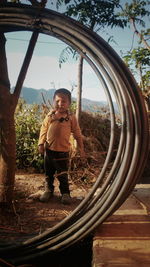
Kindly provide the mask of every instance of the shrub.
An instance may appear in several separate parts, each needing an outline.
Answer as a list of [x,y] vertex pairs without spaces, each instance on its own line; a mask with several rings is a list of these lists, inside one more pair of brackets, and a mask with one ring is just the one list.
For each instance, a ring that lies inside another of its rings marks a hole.
[[[16,163],[18,169],[25,169],[32,168],[39,172],[43,171],[43,158],[38,152],[38,141],[41,124],[45,116],[48,111],[43,105],[36,105],[38,104],[30,105],[26,104],[23,100],[20,100],[17,107],[15,115],[16,129]],[[110,136],[110,120],[108,112],[102,111],[98,113],[93,113],[81,112],[81,127],[85,148],[86,153],[94,156],[94,158],[102,154],[106,154],[108,149]],[[118,141],[120,132],[119,127],[118,126],[115,134]]]
[[[107,152],[109,146],[111,126],[110,117],[108,113],[107,114],[102,111],[101,109],[101,113],[92,113],[82,112],[81,117],[81,127],[82,133],[84,137],[85,148],[87,152],[93,152],[91,151],[100,152]],[[117,124],[115,130],[115,135],[116,139],[114,148],[117,148],[119,137],[120,139],[120,129]]]
[[39,171],[43,169],[43,159],[40,154],[39,156],[38,149],[38,140],[41,123],[41,114],[42,114],[40,106],[35,104],[33,105],[28,105],[22,100],[20,100],[17,107],[15,115],[16,135],[16,162],[17,168],[22,169],[32,167]]

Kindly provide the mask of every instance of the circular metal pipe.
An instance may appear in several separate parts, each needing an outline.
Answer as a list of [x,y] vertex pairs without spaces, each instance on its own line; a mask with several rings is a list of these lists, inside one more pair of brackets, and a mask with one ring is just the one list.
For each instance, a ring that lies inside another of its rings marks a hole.
[[[96,74],[102,86],[106,93],[110,110],[111,123],[111,133],[109,146],[104,164],[97,180],[91,190],[80,204],[69,216],[52,228],[39,235],[20,244],[9,244],[0,247],[0,257],[7,258],[9,253],[9,261],[13,263],[23,263],[42,255],[55,251],[61,250],[71,245],[89,235],[95,228],[106,220],[125,200],[131,192],[140,177],[146,163],[148,142],[149,141],[147,116],[143,100],[138,87],[131,73],[117,54],[101,37],[76,21],[51,10],[34,8],[26,5],[16,5],[8,4],[0,7],[0,30],[9,31],[32,31],[36,30],[42,33],[56,37],[70,45],[80,53],[90,65]],[[121,121],[120,139],[117,152],[111,168],[105,181],[103,182],[106,172],[108,172],[108,165],[112,160],[112,156],[114,147],[116,120],[114,105],[110,92],[112,91],[119,109]]]

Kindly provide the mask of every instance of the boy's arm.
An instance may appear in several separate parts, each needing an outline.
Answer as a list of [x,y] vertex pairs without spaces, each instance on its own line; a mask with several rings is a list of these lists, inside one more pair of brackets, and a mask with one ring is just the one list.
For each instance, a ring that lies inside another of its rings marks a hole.
[[46,141],[46,137],[48,128],[49,116],[47,115],[44,120],[41,127],[40,132],[38,144],[39,152],[41,154],[45,153],[44,152],[44,145]]
[[81,130],[77,120],[75,116],[73,114],[72,119],[72,132],[75,139],[76,139],[80,154],[81,157],[85,157],[85,155],[83,141]]
[[81,157],[85,157],[85,154],[83,142],[82,136],[81,138],[78,138],[76,139],[79,150],[80,154]]

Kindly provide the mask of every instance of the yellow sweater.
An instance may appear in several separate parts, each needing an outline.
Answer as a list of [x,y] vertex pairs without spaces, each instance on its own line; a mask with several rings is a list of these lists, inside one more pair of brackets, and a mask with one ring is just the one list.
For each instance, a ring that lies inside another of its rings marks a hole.
[[48,143],[49,147],[50,150],[57,151],[68,152],[70,149],[70,142],[69,142],[71,134],[71,132],[76,140],[80,150],[84,149],[83,148],[82,136],[80,128],[76,118],[75,115],[69,114],[68,116],[68,120],[63,120],[63,122],[61,122],[53,116],[52,117],[52,112],[49,112],[45,118],[43,122],[41,127],[38,145],[41,145],[45,143],[45,142]]

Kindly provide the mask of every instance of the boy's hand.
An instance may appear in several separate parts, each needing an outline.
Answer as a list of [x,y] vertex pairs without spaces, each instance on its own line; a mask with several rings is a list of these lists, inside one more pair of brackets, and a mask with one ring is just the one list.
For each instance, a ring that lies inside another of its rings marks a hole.
[[38,146],[39,153],[43,155],[44,153],[44,144],[42,144]]

